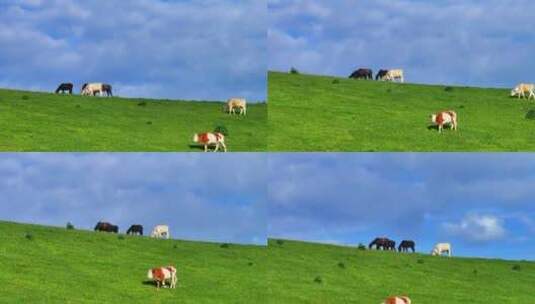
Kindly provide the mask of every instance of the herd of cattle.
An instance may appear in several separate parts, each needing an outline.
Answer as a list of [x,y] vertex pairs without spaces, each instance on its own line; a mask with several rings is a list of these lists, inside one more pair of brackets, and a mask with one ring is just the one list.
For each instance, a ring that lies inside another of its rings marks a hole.
[[[392,70],[380,69],[376,76],[374,80],[387,81],[398,81],[402,83],[404,82],[404,73],[402,69],[390,69]],[[361,79],[366,79],[373,80],[373,73],[372,69],[366,68],[360,68],[353,72],[348,78]]]
[[[220,149],[227,153],[227,148],[225,144],[225,136],[220,132],[205,132],[203,133],[196,133],[193,137],[193,142],[202,146],[205,152],[208,152],[208,147],[214,147],[214,152],[216,152]],[[81,95],[86,96],[100,96],[113,97],[112,86],[105,83],[85,83],[81,89]],[[231,98],[227,100],[225,111],[227,111],[229,115],[234,115],[236,114],[246,116],[247,112],[247,101],[243,98]],[[61,83],[55,91],[56,94],[73,94],[74,85],[71,83]],[[235,113],[238,109],[239,113]]]
[[[168,282],[170,288],[175,288],[177,283],[177,269],[173,266],[170,265],[166,266],[156,267],[148,270],[147,278],[156,284],[157,288],[165,287]],[[155,238],[166,239],[170,238],[169,228],[168,225],[157,225],[152,229],[151,237]],[[93,230],[112,233],[119,233],[119,226],[106,222],[98,222]],[[138,235],[143,236],[143,226],[138,224],[133,224],[126,232],[127,235]]]
[[[368,245],[368,249],[374,248],[377,250],[396,251],[396,242],[386,237],[377,237]],[[451,257],[452,252],[450,243],[437,243],[433,248],[430,255],[439,256],[446,254]],[[408,252],[410,248],[411,252],[415,252],[415,242],[411,240],[402,240],[397,249],[400,252]]]
[[[88,96],[96,96],[97,94],[101,96],[105,95],[106,96],[113,96],[112,91],[112,86],[108,84],[102,83],[84,83],[81,89],[81,95]],[[62,93],[66,93],[73,94],[74,85],[71,83],[63,83],[58,86],[55,92],[57,94]]]
[[[158,225],[154,227],[150,236],[154,238],[159,238],[168,239],[170,238],[169,229],[168,225]],[[114,233],[119,233],[119,227],[110,223],[106,222],[98,222],[95,227],[93,231],[98,231]],[[138,235],[143,236],[143,225],[135,224],[130,226],[130,227],[126,232],[127,235]]]
[[[453,130],[457,130],[457,112],[450,110],[446,110],[431,115],[431,123],[438,128],[438,132],[441,133],[445,125],[449,126]],[[520,83],[511,90],[510,97],[527,98],[528,100],[532,98],[535,99],[535,84]],[[394,81],[399,80],[402,84],[404,81],[404,73],[402,69],[394,69],[390,70],[380,69],[374,80],[387,81]],[[349,78],[358,79],[373,80],[373,73],[372,69],[366,68],[359,68],[350,75]]]

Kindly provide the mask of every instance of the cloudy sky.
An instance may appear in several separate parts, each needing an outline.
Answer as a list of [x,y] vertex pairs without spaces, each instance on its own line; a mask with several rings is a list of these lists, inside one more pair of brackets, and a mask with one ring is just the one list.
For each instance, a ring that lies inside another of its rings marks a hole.
[[80,154],[2,154],[0,160],[0,220],[42,224],[64,227],[69,220],[79,229],[93,229],[96,223],[102,220],[118,224],[122,233],[133,223],[143,224],[147,232],[156,224],[169,224],[172,238],[212,241],[262,244],[266,243],[267,210],[266,203],[266,157],[259,154],[169,154],[106,154],[102,153]]
[[255,0],[90,0],[0,0],[0,87],[52,91],[62,82],[74,82],[78,93],[82,82],[110,82],[118,95],[136,97],[197,99],[202,100],[222,100],[232,96],[241,96],[255,100],[265,100],[266,90],[267,44],[266,38],[267,18],[266,2]]
[[535,61],[532,56],[535,52],[535,7],[532,0],[425,0],[342,0],[338,1],[324,0],[269,0],[269,22],[268,39],[269,69],[287,71],[293,66],[302,72],[320,74],[336,75],[346,77],[357,67],[384,68],[404,68],[408,81],[422,83],[462,84],[475,86],[508,87],[520,81],[534,82]]
[[396,240],[413,239],[417,244],[417,250],[428,253],[436,242],[451,242],[454,254],[460,256],[494,257],[510,259],[535,259],[535,155],[523,154],[356,154],[276,154],[269,158],[269,215],[268,234],[273,237],[353,245],[361,242],[367,244],[376,236],[387,236]]

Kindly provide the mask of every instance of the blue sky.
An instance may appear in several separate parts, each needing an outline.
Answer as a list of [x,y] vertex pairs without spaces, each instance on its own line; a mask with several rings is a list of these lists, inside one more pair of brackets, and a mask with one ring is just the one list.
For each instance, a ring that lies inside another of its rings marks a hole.
[[82,82],[110,82],[118,95],[131,97],[172,98],[207,100],[223,100],[233,96],[243,96],[251,100],[265,100],[266,90],[267,44],[266,36],[267,20],[266,2],[254,0],[201,0],[195,1],[125,0],[0,0],[0,87],[53,91],[60,82],[74,82],[78,93]]
[[142,224],[148,232],[157,224],[169,224],[172,238],[266,245],[267,208],[266,203],[266,158],[259,154],[173,154],[103,153],[75,154],[61,153],[57,154],[19,153],[15,154],[2,154],[0,160],[0,220],[58,226],[64,227],[70,220],[78,229],[93,229],[95,224],[102,220],[117,224],[123,233],[132,223]]
[[345,154],[312,154],[273,154],[269,161],[269,215],[268,234],[272,237],[351,245],[362,243],[368,244],[375,236],[387,236],[396,240],[411,239],[416,241],[418,251],[428,253],[436,242],[452,242],[454,255],[514,259],[535,259],[535,155],[525,154],[371,154],[367,153]]
[[370,67],[376,71],[380,68],[404,68],[408,82],[452,84],[493,87],[510,87],[519,82],[535,82],[533,53],[535,55],[535,7],[532,0],[469,0],[465,1],[447,0],[418,1],[414,0],[269,0],[269,18],[268,43],[269,69],[287,71],[293,66],[305,73],[336,75],[346,77],[358,67]]

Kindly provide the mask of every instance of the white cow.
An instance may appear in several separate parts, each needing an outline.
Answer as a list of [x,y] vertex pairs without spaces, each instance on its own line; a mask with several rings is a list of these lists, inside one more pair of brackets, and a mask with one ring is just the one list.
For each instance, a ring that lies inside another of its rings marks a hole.
[[87,83],[82,86],[82,88],[81,95],[92,96],[97,94],[95,93],[99,93],[99,95],[102,91],[102,89],[103,83]]
[[411,299],[406,296],[391,296],[384,300],[381,304],[411,304]]
[[520,98],[524,98],[526,97],[526,93],[528,93],[528,100],[533,97],[534,100],[535,98],[535,84],[530,84],[523,83],[519,84],[512,90],[510,95],[511,97],[518,96],[519,100]]
[[198,143],[204,146],[204,151],[207,152],[208,150],[208,146],[215,146],[214,152],[217,152],[221,146],[223,148],[224,152],[227,152],[227,148],[225,144],[225,138],[223,134],[218,132],[207,132],[205,133],[198,133],[194,135],[193,140],[196,143]]
[[165,267],[160,267],[149,269],[147,275],[148,279],[155,281],[158,289],[161,286],[165,287],[167,282],[169,282],[170,288],[176,288],[177,278],[177,269],[173,266],[163,266]]
[[450,258],[452,254],[451,245],[450,243],[439,243],[437,244],[436,244],[431,252],[431,255],[436,256],[438,255],[439,256],[443,254],[443,253],[447,253],[447,254]]
[[245,99],[241,98],[232,98],[227,101],[227,106],[229,114],[235,114],[235,110],[237,107],[240,111],[239,115],[246,115],[247,109],[247,103]]
[[82,86],[82,88],[81,95],[88,96],[97,96],[97,92],[101,97],[104,93],[107,96],[113,96],[112,91],[112,86],[108,84],[100,83],[87,83]]
[[441,133],[444,125],[450,125],[452,130],[457,130],[457,115],[455,111],[448,110],[446,111],[442,111],[431,115],[431,122],[439,127],[438,128],[439,133]]
[[394,81],[399,80],[402,84],[404,81],[404,74],[403,70],[399,69],[394,69],[392,70],[388,70],[387,74],[385,75],[384,79],[390,81]]
[[170,239],[169,228],[167,225],[158,225],[156,226],[155,226],[151,234],[151,237],[155,238],[159,238]]

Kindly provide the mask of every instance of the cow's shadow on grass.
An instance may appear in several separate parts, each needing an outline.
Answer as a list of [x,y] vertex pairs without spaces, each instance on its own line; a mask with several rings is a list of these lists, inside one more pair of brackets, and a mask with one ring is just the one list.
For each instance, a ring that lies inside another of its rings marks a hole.
[[[146,286],[150,286],[155,288],[153,289],[157,289],[157,285],[155,281],[149,280],[144,280],[146,281],[142,281],[142,285]],[[164,285],[166,286],[161,286],[161,289],[171,289],[169,285],[169,284]],[[178,288],[178,283],[176,287]]]
[[204,146],[196,144],[190,144],[188,145],[190,149],[201,150],[199,151],[204,151]]
[[154,281],[150,280],[146,280],[142,282],[143,285],[154,286],[152,287],[157,287],[156,283]]
[[427,128],[429,130],[438,131],[438,126],[436,125],[428,125]]
[[[189,148],[192,149],[199,150],[199,152],[204,152],[204,147],[203,145],[193,144],[188,144]],[[214,152],[215,146],[208,146],[208,151],[206,152]],[[224,152],[224,149],[222,147],[216,152]]]

